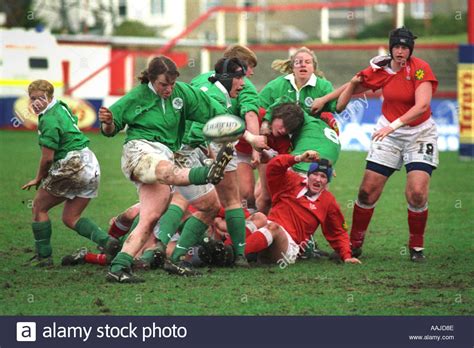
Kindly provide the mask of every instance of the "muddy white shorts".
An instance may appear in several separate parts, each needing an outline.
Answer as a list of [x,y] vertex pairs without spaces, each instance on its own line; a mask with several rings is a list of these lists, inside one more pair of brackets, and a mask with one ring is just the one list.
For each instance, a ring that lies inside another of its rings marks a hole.
[[[228,163],[225,169],[225,172],[229,172],[236,171],[238,162],[237,159],[237,154],[235,148],[235,144],[236,146],[237,142],[234,142],[234,151],[232,160]],[[216,157],[223,144],[219,144],[214,142],[210,142],[210,148]]]
[[42,182],[41,187],[51,194],[58,197],[64,197],[68,199],[72,199],[76,197],[87,198],[92,198],[97,197],[100,178],[100,166],[94,153],[88,148],[68,152],[65,158],[54,162],[49,171],[47,176]]
[[[439,159],[437,143],[438,133],[434,122],[431,118],[417,126],[411,127],[408,126],[402,127],[390,134],[381,141],[376,142],[372,141],[370,149],[366,160],[398,170],[404,165],[414,162],[419,162],[428,164],[434,167],[438,166]],[[387,126],[391,123],[383,116],[381,116],[376,126],[375,131]]]
[[130,181],[133,175],[143,183],[148,184],[153,183],[153,178],[156,183],[156,177],[154,169],[159,162],[163,160],[173,162],[173,153],[167,146],[158,142],[153,142],[145,140],[132,140],[124,144],[121,159],[121,170]]
[[[300,251],[300,249],[298,245],[293,239],[289,233],[285,230],[285,228],[278,224],[277,224],[284,232],[288,242],[288,246],[286,251],[284,255],[283,255],[286,259],[289,264],[295,263],[299,255]],[[269,232],[267,233],[271,233],[268,231],[266,227],[265,227],[258,229],[261,230],[265,230]],[[272,221],[268,220],[268,223],[272,223]]]
[[[192,148],[187,145],[183,145],[181,149],[175,153],[174,157],[175,159],[175,165],[180,168],[193,168],[202,166],[206,165],[206,161],[209,160],[207,156],[204,153],[201,148]],[[204,185],[197,185],[181,186],[177,186],[176,189],[187,201],[192,202],[212,191],[215,187],[211,184]]]

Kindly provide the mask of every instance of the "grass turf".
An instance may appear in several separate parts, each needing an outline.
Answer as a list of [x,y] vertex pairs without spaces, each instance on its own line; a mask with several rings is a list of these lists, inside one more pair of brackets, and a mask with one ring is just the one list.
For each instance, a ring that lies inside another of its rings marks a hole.
[[[94,249],[94,245],[61,224],[61,207],[54,208],[50,214],[53,225],[52,245],[55,267],[47,270],[29,268],[21,265],[32,255],[31,207],[34,191],[21,191],[20,186],[35,176],[40,155],[35,132],[0,131],[1,156],[0,265],[0,315],[290,315],[473,315],[473,247],[472,240],[474,201],[474,163],[460,162],[456,153],[441,153],[440,168],[434,173],[430,193],[430,215],[426,236],[426,264],[414,264],[408,261],[406,245],[408,234],[404,189],[405,177],[404,172],[393,174],[376,209],[364,246],[363,265],[338,265],[328,261],[303,261],[284,269],[277,266],[258,267],[247,270],[221,269],[204,269],[204,276],[197,278],[181,278],[168,275],[161,271],[143,273],[147,283],[136,285],[119,285],[105,283],[106,268],[92,265],[86,265],[68,268],[59,266],[61,257],[82,246]],[[120,155],[123,136],[107,139],[97,134],[87,134],[91,139],[91,147],[99,159],[102,170],[100,197],[92,201],[84,215],[106,228],[109,218],[135,202],[137,198],[134,186],[125,179],[120,170]],[[331,186],[349,223],[351,219],[353,200],[356,196],[364,166],[364,153],[343,152],[337,167],[337,177]],[[319,230],[316,237],[322,248],[330,250]]]

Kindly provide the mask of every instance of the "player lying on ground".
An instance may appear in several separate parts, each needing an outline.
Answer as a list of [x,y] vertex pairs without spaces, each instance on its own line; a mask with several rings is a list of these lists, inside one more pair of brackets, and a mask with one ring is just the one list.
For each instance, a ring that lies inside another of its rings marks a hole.
[[[307,150],[313,150],[318,152],[320,156],[330,160],[334,166],[339,157],[341,147],[337,133],[323,121],[307,114],[299,105],[293,102],[286,102],[287,98],[280,98],[269,108],[267,113],[264,118],[264,122],[269,122],[272,139],[271,144],[279,144],[286,141],[287,136],[291,135],[291,154],[296,155],[301,154]],[[260,172],[260,184],[257,199],[259,209],[268,210],[271,206],[270,196],[266,179],[268,181],[267,172]],[[298,163],[292,169],[299,173],[306,175],[309,168],[309,163]],[[281,152],[287,149],[280,146],[274,148]],[[283,137],[282,141],[278,140]],[[263,164],[261,167],[266,168]]]
[[33,220],[32,227],[35,240],[35,255],[29,263],[35,266],[49,266],[53,264],[52,255],[51,239],[52,229],[48,213],[50,209],[64,202],[62,221],[68,227],[102,247],[107,255],[114,255],[118,252],[119,244],[118,240],[110,236],[99,228],[94,222],[81,216],[91,199],[97,196],[100,177],[100,169],[99,164],[93,152],[88,148],[89,140],[79,129],[77,125],[77,118],[66,104],[54,97],[54,86],[46,80],[36,80],[29,85],[28,90],[31,108],[38,117],[38,123],[39,143],[42,153],[36,177],[21,187],[25,190],[33,186],[38,189],[33,204]]
[[232,155],[226,153],[226,147],[218,155],[213,165],[189,169],[177,168],[173,163],[173,152],[180,148],[186,120],[193,120],[205,123],[213,116],[225,113],[225,109],[201,91],[181,82],[176,82],[179,73],[174,62],[168,58],[161,56],[152,59],[140,78],[141,84],[133,89],[109,108],[101,107],[99,111],[102,134],[112,137],[127,126],[127,136],[123,147],[122,162],[122,170],[125,176],[137,186],[141,206],[139,223],[129,236],[121,251],[112,262],[107,278],[108,281],[129,283],[143,281],[132,273],[130,268],[134,258],[148,240],[157,221],[167,209],[171,195],[171,185],[180,185],[217,183],[223,178],[223,171]]
[[[299,155],[278,155],[270,161],[267,167],[267,178],[272,200],[272,208],[268,218],[268,224],[253,233],[246,241],[246,253],[259,253],[259,259],[263,262],[278,263],[281,268],[283,264],[293,263],[304,250],[314,232],[321,224],[323,235],[331,246],[340,256],[345,263],[361,263],[357,258],[352,257],[348,234],[345,228],[345,223],[343,215],[333,195],[327,190],[327,186],[331,179],[332,173],[332,167],[328,160],[321,159],[316,151],[309,150]],[[291,166],[303,162],[310,163],[306,179],[292,171],[288,170]]]

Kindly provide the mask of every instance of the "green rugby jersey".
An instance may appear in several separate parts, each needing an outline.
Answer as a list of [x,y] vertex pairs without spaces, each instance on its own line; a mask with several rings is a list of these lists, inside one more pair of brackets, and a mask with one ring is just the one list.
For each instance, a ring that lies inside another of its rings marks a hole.
[[[219,82],[213,83],[204,80],[201,76],[206,75],[211,76],[212,72],[197,76],[191,83],[204,83],[199,88],[220,104],[226,109],[225,113],[239,116],[245,120],[245,114],[249,111],[255,111],[258,115],[258,108],[257,104],[258,96],[255,88],[247,78],[250,84],[244,83],[242,90],[237,98],[230,98],[230,97],[227,91]],[[183,143],[195,147],[205,142],[205,138],[202,133],[203,123],[197,122],[192,122],[186,125],[186,134]],[[244,92],[244,97],[239,100],[239,99]],[[247,92],[243,91],[247,88]],[[252,93],[252,87],[254,91]]]
[[[315,99],[328,94],[334,90],[331,82],[321,77],[317,77],[313,74],[305,86],[303,86],[299,91],[296,86],[293,73],[285,76],[280,76],[269,82],[259,93],[259,106],[266,109],[277,101],[278,98],[285,96],[290,101],[298,102],[299,105],[309,114],[311,114],[311,106],[314,100]],[[336,110],[337,100],[333,100],[325,105],[321,112],[335,112]]]
[[180,148],[185,130],[185,120],[191,120],[203,123],[214,116],[225,113],[224,108],[217,102],[198,89],[182,82],[177,82],[169,99],[164,99],[152,91],[148,84],[141,84],[133,89],[110,107],[114,119],[115,131],[111,134],[105,136],[113,136],[128,125],[125,142],[132,140],[145,140],[162,143],[174,151]]
[[59,100],[50,108],[48,109],[44,113],[39,115],[38,123],[39,145],[46,147],[55,151],[54,160],[55,161],[65,158],[68,152],[76,150],[80,150],[88,146],[89,140],[80,130],[77,125],[78,121],[77,117],[73,114],[68,105]]
[[[316,150],[320,155],[320,157],[330,160],[334,166],[338,159],[340,153],[341,147],[337,133],[332,129],[323,121],[305,113],[303,125],[299,131],[292,135],[291,140],[293,147],[291,154],[298,155],[303,153],[308,150]],[[307,172],[311,163],[297,163],[292,167],[296,170],[302,172]]]

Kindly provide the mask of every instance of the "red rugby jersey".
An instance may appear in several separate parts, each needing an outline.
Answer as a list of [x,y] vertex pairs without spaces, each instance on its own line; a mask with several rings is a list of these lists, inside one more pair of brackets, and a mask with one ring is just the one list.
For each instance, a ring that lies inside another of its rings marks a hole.
[[305,179],[293,172],[287,169],[295,164],[294,156],[286,154],[275,157],[268,163],[267,172],[267,177],[272,199],[272,208],[267,218],[286,229],[296,243],[300,245],[305,241],[309,240],[320,224],[322,224],[322,231],[325,237],[333,249],[337,251],[344,260],[351,257],[349,237],[345,227],[344,217],[335,198],[330,192],[325,190],[314,200],[304,195],[298,198],[298,194],[306,187]]
[[[389,122],[392,122],[406,113],[409,109],[415,105],[415,91],[421,83],[429,81],[432,85],[432,93],[434,94],[438,86],[438,82],[428,63],[421,59],[413,56],[407,61],[407,65],[397,72],[393,74],[383,68],[375,70],[370,66],[358,73],[363,77],[362,85],[374,91],[382,88],[383,101],[382,106],[382,113]],[[410,126],[416,126],[427,120],[431,115],[431,108],[428,108],[420,117],[408,124]]]

